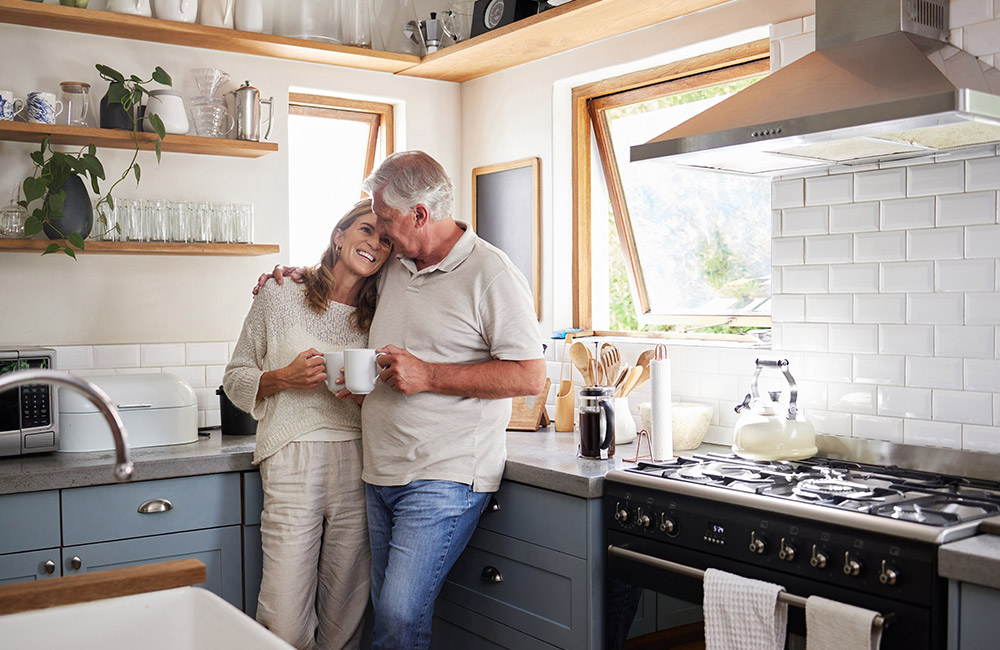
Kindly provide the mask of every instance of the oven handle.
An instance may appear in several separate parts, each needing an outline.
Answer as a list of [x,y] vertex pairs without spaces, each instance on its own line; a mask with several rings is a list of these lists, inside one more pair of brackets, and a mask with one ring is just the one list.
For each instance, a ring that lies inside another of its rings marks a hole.
[[[637,562],[701,580],[704,580],[704,571],[700,569],[647,555],[613,545],[608,545],[608,551],[609,555]],[[808,599],[783,591],[778,593],[778,601],[797,607],[805,608]],[[878,628],[886,629],[895,617],[892,612],[885,614],[877,614],[873,620],[873,625]]]

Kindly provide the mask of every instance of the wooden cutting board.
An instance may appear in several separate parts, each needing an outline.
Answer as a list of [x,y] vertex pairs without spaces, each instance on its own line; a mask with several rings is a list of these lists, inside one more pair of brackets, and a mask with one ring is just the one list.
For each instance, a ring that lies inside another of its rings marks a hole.
[[543,389],[535,398],[532,406],[527,406],[527,398],[523,396],[512,398],[512,412],[510,420],[507,426],[507,430],[526,431],[534,431],[542,426],[546,426],[550,423],[545,407],[552,380],[546,378]]
[[196,558],[179,560],[33,581],[0,586],[0,615],[91,601],[198,584],[207,581],[206,566]]

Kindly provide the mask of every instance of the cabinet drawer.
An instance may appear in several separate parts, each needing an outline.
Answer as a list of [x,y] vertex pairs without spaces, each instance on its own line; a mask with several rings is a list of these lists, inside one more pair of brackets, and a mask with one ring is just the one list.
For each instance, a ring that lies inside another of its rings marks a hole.
[[503,481],[492,502],[480,519],[479,528],[485,529],[583,558],[587,557],[587,511],[585,499],[509,481]]
[[60,552],[58,548],[45,549],[6,555],[0,555],[0,585],[57,577],[61,575],[59,568]]
[[[526,634],[563,648],[586,648],[587,562],[582,559],[488,531],[479,529],[449,574],[441,592],[441,598],[464,607]],[[495,582],[489,579],[491,573],[501,579]]]
[[439,599],[436,604],[432,631],[431,650],[558,650],[555,646],[548,644],[454,604]]
[[240,478],[238,473],[230,473],[153,481],[67,489],[62,491],[63,545],[72,545],[161,534],[236,524],[241,522]]
[[60,543],[59,516],[59,501],[58,490],[5,495],[0,496],[0,554],[11,553],[51,547],[58,547]]
[[244,517],[243,521],[245,525],[260,525],[263,502],[263,493],[260,472],[243,472],[243,497]]

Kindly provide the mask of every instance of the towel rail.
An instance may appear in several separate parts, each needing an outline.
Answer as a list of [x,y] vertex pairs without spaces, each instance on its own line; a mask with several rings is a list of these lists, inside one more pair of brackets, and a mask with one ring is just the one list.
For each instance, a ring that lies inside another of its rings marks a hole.
[[[613,545],[608,545],[608,554],[630,560],[690,577],[703,580],[705,572],[697,568],[654,557]],[[778,601],[805,609],[807,598],[783,591],[778,594]],[[873,626],[883,629],[887,628],[895,616],[891,613],[877,614],[873,619]]]

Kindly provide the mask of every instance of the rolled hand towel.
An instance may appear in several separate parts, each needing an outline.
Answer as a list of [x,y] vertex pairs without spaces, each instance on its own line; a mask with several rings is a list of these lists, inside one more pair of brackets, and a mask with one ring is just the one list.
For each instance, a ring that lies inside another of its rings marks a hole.
[[878,613],[873,611],[816,596],[809,596],[806,602],[807,650],[878,650],[881,640],[881,627],[874,627],[874,620]]
[[715,569],[706,569],[704,577],[704,610],[706,650],[783,650],[785,645],[787,618],[787,604],[778,601],[778,595],[785,589],[781,585],[750,579]]

